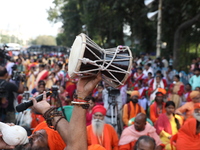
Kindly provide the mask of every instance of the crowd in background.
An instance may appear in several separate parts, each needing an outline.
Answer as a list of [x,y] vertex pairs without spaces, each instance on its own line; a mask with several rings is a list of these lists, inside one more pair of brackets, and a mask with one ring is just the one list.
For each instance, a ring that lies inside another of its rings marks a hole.
[[[105,109],[103,120],[114,127],[115,131],[111,131],[113,135],[117,132],[113,148],[119,145],[119,149],[123,150],[128,149],[134,145],[127,137],[131,137],[130,133],[136,131],[129,131],[129,127],[134,124],[136,130],[140,131],[142,125],[138,125],[136,121],[137,115],[141,113],[146,114],[146,119],[150,125],[155,127],[157,136],[152,135],[157,145],[165,146],[166,149],[171,149],[170,140],[174,135],[178,134],[180,128],[188,118],[194,118],[193,113],[195,108],[199,108],[200,106],[196,106],[200,101],[200,58],[193,59],[189,71],[193,74],[187,83],[183,83],[180,77],[173,69],[173,60],[171,55],[168,60],[165,57],[152,59],[152,57],[147,54],[134,58],[131,73],[125,84],[117,89],[114,89],[103,81],[99,83],[91,94],[87,99],[89,101],[90,105],[86,115],[86,123],[89,127],[92,123],[94,112],[94,108],[103,106]],[[9,85],[8,89],[12,87],[12,96],[1,100],[1,116],[0,120],[3,122],[13,122],[23,126],[30,130],[30,132],[40,123],[45,119],[39,114],[30,108],[24,113],[17,113],[14,107],[23,102],[27,101],[29,97],[36,96],[46,91],[54,89],[58,93],[58,97],[48,97],[48,101],[51,106],[61,107],[62,106],[71,106],[71,102],[76,89],[76,84],[79,79],[71,79],[68,74],[68,57],[58,57],[47,54],[41,55],[19,55],[8,62],[5,67],[8,74],[7,81],[8,81],[16,86]],[[138,120],[143,120],[145,117],[140,115]],[[155,130],[148,126],[148,130]],[[143,135],[142,133],[137,135],[139,137]],[[19,78],[17,78],[17,73],[19,74]],[[92,140],[88,142],[92,144]],[[87,130],[90,132],[91,128]],[[199,126],[197,123],[197,129]],[[118,137],[120,138],[118,143]]]

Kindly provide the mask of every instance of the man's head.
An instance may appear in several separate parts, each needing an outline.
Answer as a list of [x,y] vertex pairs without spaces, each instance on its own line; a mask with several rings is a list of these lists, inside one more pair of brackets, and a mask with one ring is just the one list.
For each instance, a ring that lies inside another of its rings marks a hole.
[[42,122],[34,129],[33,133],[30,137],[29,139],[29,143],[25,145],[22,145],[18,146],[16,150],[54,150],[63,149],[67,146],[66,145],[62,139],[58,132],[52,129],[47,126],[46,122]]
[[168,71],[172,71],[173,70],[173,66],[169,65],[168,67]]
[[164,94],[161,92],[157,92],[156,95],[155,101],[158,103],[162,103],[164,98]]
[[200,69],[195,69],[194,72],[195,75],[199,76],[200,74]]
[[106,114],[106,109],[101,105],[95,105],[97,106],[93,107],[92,112],[93,116],[92,123],[92,128],[95,135],[100,136],[102,135],[104,127],[105,121],[104,123],[104,118]]
[[194,110],[193,115],[196,120],[200,122],[200,103],[195,103],[194,106]]
[[145,69],[147,70],[151,67],[151,63],[149,63],[145,65]]
[[139,138],[136,143],[134,147],[134,150],[155,150],[156,144],[155,140],[152,138],[148,136],[145,135],[140,137]]
[[7,69],[4,67],[0,66],[0,78],[2,78],[6,79],[8,75]]
[[134,124],[135,130],[139,131],[143,131],[145,129],[147,117],[146,114],[140,113],[135,117]]
[[200,92],[198,91],[193,91],[190,93],[190,97],[194,103],[199,103],[200,101]]
[[138,103],[138,101],[140,94],[138,91],[133,91],[131,92],[130,101],[132,101],[134,103]]
[[192,88],[190,84],[188,83],[187,85],[186,83],[185,90],[189,92],[189,90],[190,92]]

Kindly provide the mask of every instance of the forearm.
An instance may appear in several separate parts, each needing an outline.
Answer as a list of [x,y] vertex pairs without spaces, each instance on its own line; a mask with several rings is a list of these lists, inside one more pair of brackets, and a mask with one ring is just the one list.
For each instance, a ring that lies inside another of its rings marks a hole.
[[70,121],[69,130],[69,135],[74,135],[67,138],[68,142],[67,149],[65,150],[79,150],[79,149],[83,150],[87,150],[87,138],[86,121],[86,110],[79,106],[76,106],[75,104],[71,120]]

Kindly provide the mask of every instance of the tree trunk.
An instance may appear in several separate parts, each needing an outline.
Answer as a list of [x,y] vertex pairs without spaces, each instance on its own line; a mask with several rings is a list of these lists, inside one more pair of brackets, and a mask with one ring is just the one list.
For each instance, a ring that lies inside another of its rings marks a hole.
[[174,37],[173,53],[173,61],[174,59],[173,67],[176,69],[178,69],[178,65],[180,58],[181,41],[181,39],[182,35],[181,37],[183,31],[197,22],[200,21],[200,13],[198,14],[193,18],[191,19],[186,21],[179,26],[176,31]]

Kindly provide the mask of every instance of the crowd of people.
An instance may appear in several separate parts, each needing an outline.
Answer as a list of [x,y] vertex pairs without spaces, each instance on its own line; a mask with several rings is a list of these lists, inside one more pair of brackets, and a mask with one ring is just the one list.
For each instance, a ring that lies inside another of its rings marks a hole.
[[[67,149],[83,149],[88,146],[88,149],[96,150],[136,150],[140,149],[149,150],[176,150],[200,150],[200,58],[194,59],[189,70],[193,75],[186,84],[181,81],[180,76],[173,71],[173,60],[171,55],[168,61],[165,57],[153,59],[147,54],[134,58],[131,72],[128,78],[124,84],[118,88],[113,88],[98,77],[90,88],[83,91],[87,84],[79,84],[85,79],[70,78],[68,74],[68,57],[57,57],[49,54],[37,55],[21,55],[21,54],[7,62],[6,66],[0,66],[0,97],[1,101],[0,110],[0,122],[13,123],[23,126],[27,131],[30,136],[28,144],[16,146],[15,149],[52,150],[63,150],[67,145]],[[34,101],[34,106],[22,112],[16,112],[15,107],[19,104],[27,101],[30,99]],[[42,102],[36,102],[34,98],[46,91],[52,91],[52,95],[48,97],[44,97]],[[86,138],[79,141],[83,147],[79,144],[75,144],[79,138]],[[60,108],[62,114],[56,110],[51,108]],[[49,122],[50,113],[53,117]],[[15,148],[13,147],[2,147],[5,148]],[[90,81],[95,80],[91,77]],[[165,67],[165,72],[162,71]],[[78,107],[80,105],[84,107]]]

